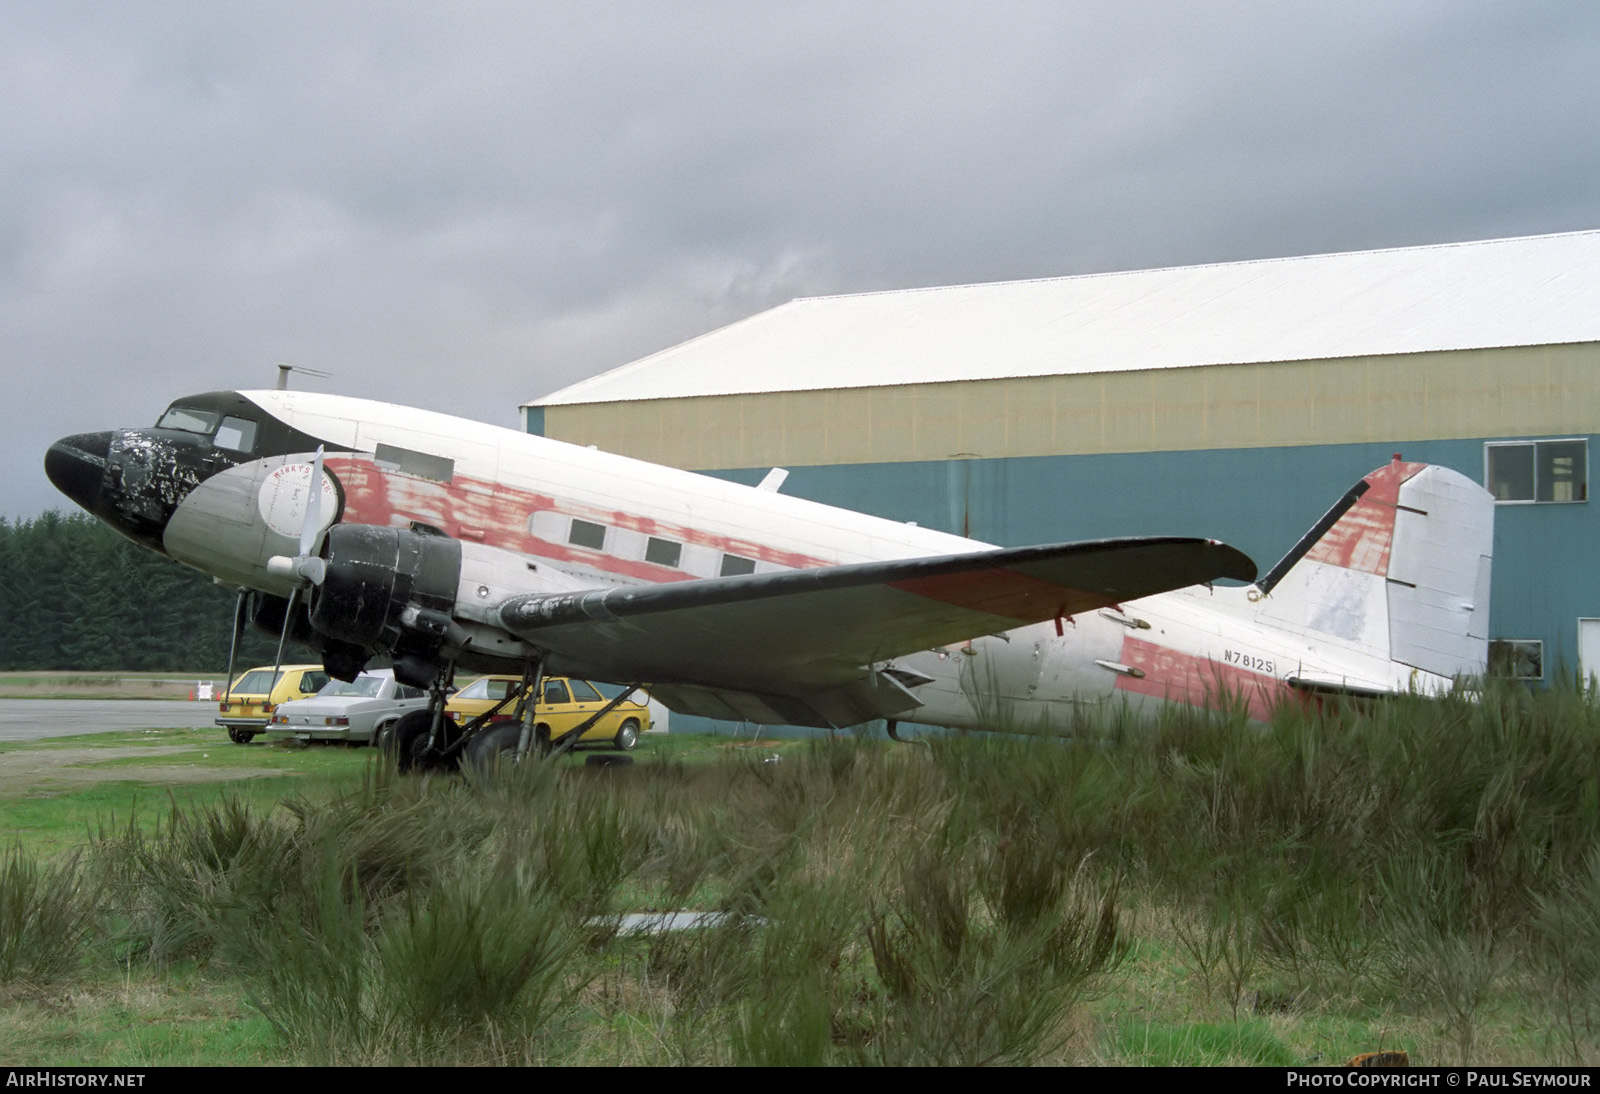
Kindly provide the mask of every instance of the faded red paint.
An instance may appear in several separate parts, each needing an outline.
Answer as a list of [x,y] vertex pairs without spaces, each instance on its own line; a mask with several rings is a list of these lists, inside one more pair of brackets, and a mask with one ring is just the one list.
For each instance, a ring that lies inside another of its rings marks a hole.
[[390,472],[366,456],[342,454],[325,458],[325,467],[339,478],[345,495],[342,521],[403,528],[414,520],[429,524],[450,535],[537,557],[580,564],[643,582],[656,583],[690,580],[697,575],[647,562],[625,559],[566,543],[556,543],[534,536],[529,529],[533,514],[547,511],[707,547],[788,568],[806,568],[827,565],[827,560],[658,521],[653,518],[556,500],[553,496],[458,475],[448,484]]
[[1404,482],[1427,466],[1419,463],[1404,463],[1397,460],[1365,476],[1369,488],[1363,495],[1306,554],[1307,559],[1381,576],[1386,575],[1394,532],[1399,490]]
[[944,603],[1025,623],[1055,616],[1059,618],[1109,603],[1104,595],[1059,585],[1008,569],[1000,568],[979,571],[909,579],[887,583],[890,587]]
[[1145,672],[1143,679],[1119,674],[1115,687],[1136,694],[1199,706],[1215,706],[1220,697],[1228,696],[1244,702],[1252,719],[1265,721],[1276,705],[1287,700],[1297,700],[1297,695],[1288,685],[1272,677],[1196,655],[1178,651],[1130,635],[1124,637],[1121,657],[1122,663]]

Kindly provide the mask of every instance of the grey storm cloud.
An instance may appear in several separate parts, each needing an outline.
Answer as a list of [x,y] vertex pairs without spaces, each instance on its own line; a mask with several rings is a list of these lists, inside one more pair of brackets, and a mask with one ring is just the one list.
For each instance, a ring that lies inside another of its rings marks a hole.
[[517,403],[797,296],[1495,237],[1600,227],[1600,7],[1536,2],[1176,3],[258,3],[12,3],[0,7],[0,339],[8,387],[0,516],[30,515],[61,504],[41,470],[42,450],[60,434],[151,422],[170,398],[197,390],[271,385],[279,361],[333,373],[319,389],[410,402],[511,426]]

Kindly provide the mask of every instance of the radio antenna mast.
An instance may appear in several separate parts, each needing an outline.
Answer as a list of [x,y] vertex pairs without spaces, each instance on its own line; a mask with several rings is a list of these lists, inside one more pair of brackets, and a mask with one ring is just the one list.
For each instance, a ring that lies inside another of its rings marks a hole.
[[310,376],[324,378],[329,378],[332,374],[325,372],[285,363],[279,363],[276,390],[287,390],[290,372],[298,372]]

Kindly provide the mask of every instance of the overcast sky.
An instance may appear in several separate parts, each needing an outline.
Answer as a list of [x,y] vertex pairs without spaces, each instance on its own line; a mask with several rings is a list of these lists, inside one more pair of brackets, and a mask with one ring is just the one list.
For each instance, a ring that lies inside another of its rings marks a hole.
[[151,423],[173,397],[202,390],[272,386],[279,361],[333,374],[296,385],[413,403],[514,427],[519,403],[798,296],[1105,271],[1600,228],[1600,5],[1578,1],[1048,2],[404,3],[29,2],[0,2],[0,343],[5,381],[0,517],[65,505],[41,471],[44,447],[64,434]]

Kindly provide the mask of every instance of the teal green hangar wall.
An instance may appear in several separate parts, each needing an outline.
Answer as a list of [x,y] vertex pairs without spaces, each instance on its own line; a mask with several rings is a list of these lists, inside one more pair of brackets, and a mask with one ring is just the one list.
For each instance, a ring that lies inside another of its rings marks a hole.
[[[782,490],[792,495],[956,533],[1007,546],[1136,535],[1204,536],[1229,542],[1249,554],[1264,573],[1355,481],[1400,453],[1408,461],[1437,463],[1483,482],[1485,440],[1521,440],[1525,438],[1484,439],[1169,452],[793,467]],[[1577,618],[1600,616],[1600,513],[1593,502],[1497,505],[1491,612],[1492,638],[1543,640],[1546,683],[1577,668]],[[709,471],[718,477],[753,485],[769,470],[763,467]]]

